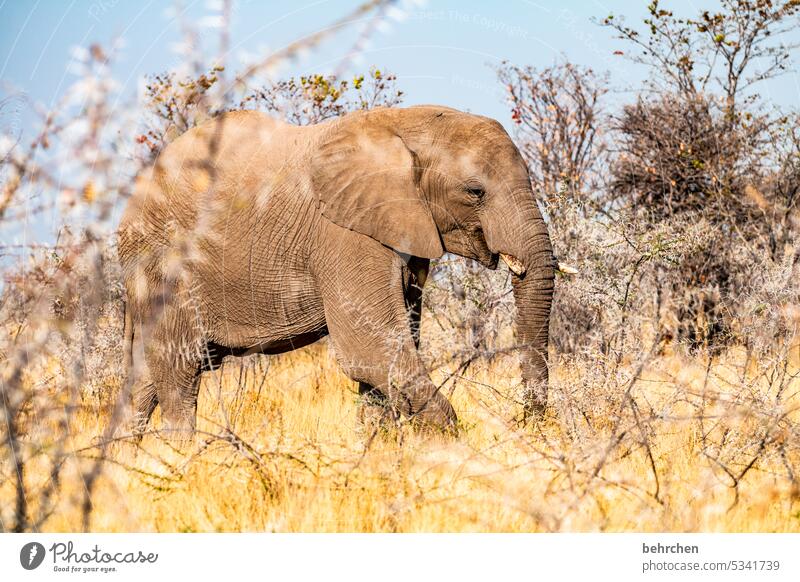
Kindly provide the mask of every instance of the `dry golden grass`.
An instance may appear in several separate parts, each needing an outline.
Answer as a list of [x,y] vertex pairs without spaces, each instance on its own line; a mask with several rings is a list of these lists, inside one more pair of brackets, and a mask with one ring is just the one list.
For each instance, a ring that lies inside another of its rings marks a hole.
[[[462,421],[462,435],[456,440],[418,436],[405,429],[375,438],[357,425],[355,384],[342,375],[325,344],[270,359],[268,369],[256,369],[267,360],[227,363],[221,372],[204,376],[200,397],[199,435],[193,445],[180,453],[156,435],[147,435],[139,448],[125,442],[113,445],[93,490],[89,529],[96,531],[486,532],[601,531],[800,531],[800,492],[785,468],[787,460],[764,452],[740,481],[738,499],[722,464],[735,472],[746,465],[752,450],[739,441],[757,430],[758,415],[730,402],[740,384],[743,354],[734,350],[714,363],[707,378],[705,362],[668,354],[649,362],[631,392],[642,422],[634,422],[620,393],[628,384],[633,364],[617,373],[621,381],[598,386],[588,365],[557,365],[552,379],[554,408],[537,429],[518,429],[511,421],[517,407],[508,399],[517,373],[510,358],[472,366],[454,387],[452,399]],[[98,451],[90,446],[108,423],[109,406],[88,401],[70,419],[67,448],[79,451],[62,472],[60,497],[54,513],[43,525],[48,532],[81,530],[84,477]],[[782,401],[792,419],[796,422],[800,381],[794,379]],[[701,397],[706,404],[707,441],[702,446],[696,406]],[[47,478],[43,466],[27,465],[30,491]],[[13,483],[6,479],[0,489],[2,504],[11,508]],[[51,429],[32,420],[27,439]],[[749,386],[762,387],[766,398],[773,387],[755,377]],[[713,462],[702,451],[715,454],[721,463]],[[33,514],[38,500],[30,499]]]

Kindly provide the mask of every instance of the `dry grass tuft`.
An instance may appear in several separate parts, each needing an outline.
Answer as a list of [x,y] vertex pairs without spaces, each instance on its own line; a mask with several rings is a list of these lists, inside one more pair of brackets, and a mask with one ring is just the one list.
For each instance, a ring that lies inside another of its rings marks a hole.
[[[512,397],[518,372],[511,356],[496,356],[492,362],[476,361],[464,374],[446,386],[462,419],[462,436],[456,440],[421,437],[405,430],[385,435],[368,434],[356,424],[357,391],[355,384],[342,375],[324,343],[278,357],[228,361],[220,372],[205,375],[201,386],[199,434],[194,444],[181,452],[152,433],[138,446],[123,441],[115,443],[94,486],[89,526],[92,531],[272,531],[337,532],[504,531],[800,531],[800,489],[791,468],[798,465],[798,451],[784,446],[797,439],[798,405],[798,355],[786,363],[784,378],[757,372],[765,367],[746,361],[746,354],[732,350],[710,364],[701,358],[671,354],[623,366],[613,376],[605,375],[600,361],[571,361],[557,366],[553,373],[552,409],[545,421],[535,428],[521,429],[511,423],[516,407]],[[66,447],[76,453],[66,457],[58,503],[42,529],[49,531],[81,530],[85,476],[99,449],[93,441],[109,421],[110,405],[97,398],[85,399],[70,418]],[[27,466],[30,492],[48,479],[47,467]],[[4,521],[15,497],[13,483],[6,479],[0,489]],[[29,429],[57,435],[56,428],[34,423]],[[29,509],[36,514],[36,498]]]

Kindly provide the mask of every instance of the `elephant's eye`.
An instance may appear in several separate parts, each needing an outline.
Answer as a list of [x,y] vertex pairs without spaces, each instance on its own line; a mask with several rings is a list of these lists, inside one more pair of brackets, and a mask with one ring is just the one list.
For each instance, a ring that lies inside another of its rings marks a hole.
[[485,194],[484,189],[478,186],[468,186],[464,188],[469,195],[478,199],[482,198]]

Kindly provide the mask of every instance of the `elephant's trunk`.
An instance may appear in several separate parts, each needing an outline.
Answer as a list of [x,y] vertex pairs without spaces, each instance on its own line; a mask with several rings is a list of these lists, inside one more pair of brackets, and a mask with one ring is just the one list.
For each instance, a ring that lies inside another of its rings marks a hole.
[[512,283],[517,312],[517,342],[519,346],[520,362],[524,387],[525,416],[540,416],[543,412],[547,402],[548,372],[547,357],[549,334],[549,322],[554,283],[554,273],[551,251],[546,263],[544,255],[540,264],[528,267],[527,272],[522,278],[514,276]]
[[490,228],[492,250],[498,251],[513,273],[512,283],[517,313],[517,338],[524,389],[525,417],[540,416],[544,410],[547,400],[548,370],[547,359],[550,313],[553,294],[555,261],[547,229],[530,191],[519,193],[513,212],[506,212],[495,228]]

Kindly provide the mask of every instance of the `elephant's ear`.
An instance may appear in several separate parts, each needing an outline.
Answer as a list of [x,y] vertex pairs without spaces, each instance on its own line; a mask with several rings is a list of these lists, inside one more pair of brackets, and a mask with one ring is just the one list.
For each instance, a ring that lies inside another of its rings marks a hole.
[[418,187],[418,168],[415,155],[407,148],[402,139],[386,127],[372,125],[361,115],[337,123],[323,140],[312,158],[311,171],[313,185],[323,215],[338,225],[371,237],[399,252],[425,258],[438,258],[444,253],[438,231],[429,208]]

